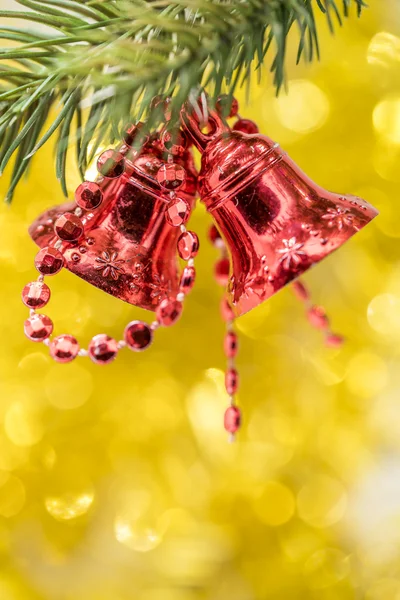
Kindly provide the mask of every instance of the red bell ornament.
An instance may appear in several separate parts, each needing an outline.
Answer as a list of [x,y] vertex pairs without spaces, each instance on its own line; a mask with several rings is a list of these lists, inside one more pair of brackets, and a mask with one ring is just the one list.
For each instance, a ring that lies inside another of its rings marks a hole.
[[184,107],[181,112],[181,121],[184,129],[202,154],[201,168],[198,179],[198,188],[201,199],[212,216],[218,229],[225,239],[231,262],[228,296],[236,316],[240,316],[270,297],[284,286],[335,250],[376,216],[378,212],[361,198],[328,192],[310,180],[279,146],[266,136],[231,130],[223,119],[215,112],[210,112],[208,133],[201,131],[197,117]]
[[[89,283],[122,300],[145,309],[155,310],[163,299],[173,297],[179,292],[180,275],[178,266],[177,243],[181,233],[179,228],[172,225],[167,211],[173,197],[182,199],[182,204],[190,211],[194,206],[196,186],[196,174],[190,152],[186,151],[173,159],[177,166],[166,164],[165,154],[158,138],[154,136],[145,145],[139,156],[127,144],[123,144],[115,151],[106,151],[98,161],[100,175],[95,182],[81,184],[78,189],[76,201],[82,212],[78,219],[76,215],[76,204],[64,204],[46,211],[30,226],[30,235],[41,248],[56,246],[63,257],[65,267]],[[172,181],[175,172],[177,182]]]

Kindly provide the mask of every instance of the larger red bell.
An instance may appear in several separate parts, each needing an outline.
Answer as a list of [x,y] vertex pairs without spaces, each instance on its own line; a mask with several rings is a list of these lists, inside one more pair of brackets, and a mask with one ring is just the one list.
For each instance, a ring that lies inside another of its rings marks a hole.
[[377,211],[361,198],[328,192],[310,180],[276,143],[267,137],[259,134],[247,134],[231,130],[215,111],[210,114],[209,133],[204,133],[200,128],[197,117],[184,108],[181,113],[182,125],[202,154],[201,168],[198,179],[198,189],[201,197],[227,244],[231,260],[231,273],[228,293],[236,317],[245,313],[265,300],[343,244],[348,239],[368,223],[377,215]]
[[[85,213],[82,218],[84,225],[84,235],[75,243],[63,243],[60,249],[64,257],[65,267],[89,283],[122,300],[143,308],[154,310],[164,298],[176,295],[179,288],[179,280],[177,250],[177,240],[180,234],[179,227],[173,227],[166,219],[166,211],[171,200],[170,192],[160,184],[156,174],[165,163],[158,136],[147,143],[138,158],[130,148],[123,144],[118,149],[124,156],[124,171],[117,177],[99,177],[97,181],[104,195],[100,207]],[[57,240],[53,226],[59,215],[76,210],[76,204],[64,204],[44,212],[31,226],[29,232],[34,241],[41,247],[55,244]],[[191,209],[195,202],[196,174],[189,151],[175,161],[185,167],[186,177],[184,184],[175,194],[187,201]]]

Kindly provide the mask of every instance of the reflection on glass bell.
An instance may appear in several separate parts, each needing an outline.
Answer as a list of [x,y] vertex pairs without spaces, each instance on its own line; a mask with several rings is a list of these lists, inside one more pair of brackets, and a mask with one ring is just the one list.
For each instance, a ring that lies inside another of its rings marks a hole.
[[259,304],[335,250],[376,216],[378,211],[362,199],[328,192],[310,180],[276,144],[266,136],[232,131],[216,112],[211,112],[209,119],[209,133],[201,131],[197,117],[185,107],[181,112],[182,125],[202,154],[201,168],[198,179],[199,194],[226,242],[231,260],[231,270],[228,288],[229,298],[236,316],[243,314]]
[[[95,205],[98,199],[87,193],[83,200],[87,207],[80,219],[84,227],[83,235],[73,242],[63,241],[60,250],[64,257],[64,266],[79,277],[112,295],[131,304],[153,311],[164,298],[175,296],[179,289],[179,278],[177,254],[177,241],[181,231],[169,221],[167,213],[175,194],[189,214],[194,205],[196,186],[196,174],[190,152],[186,150],[173,159],[178,168],[176,179],[170,176],[175,166],[165,162],[163,149],[157,133],[145,144],[139,156],[126,144],[122,144],[116,151],[106,151],[98,161],[100,173],[96,183],[86,184],[100,188],[100,205],[93,209],[89,206],[92,200]],[[42,214],[30,227],[30,235],[40,247],[54,246],[58,239],[54,230],[55,223],[60,215],[73,214],[77,204],[71,203],[55,207]],[[63,222],[61,225],[66,238],[71,231],[72,224]]]

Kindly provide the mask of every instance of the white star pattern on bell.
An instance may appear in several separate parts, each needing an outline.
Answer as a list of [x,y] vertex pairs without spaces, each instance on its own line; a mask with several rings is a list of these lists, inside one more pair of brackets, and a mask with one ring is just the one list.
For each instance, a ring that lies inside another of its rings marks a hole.
[[289,269],[293,266],[297,267],[302,260],[302,258],[306,256],[305,252],[301,250],[303,248],[304,244],[300,242],[297,242],[295,237],[290,238],[282,240],[285,248],[278,249],[277,252],[282,255],[278,261],[282,264],[284,268]]
[[328,221],[328,227],[333,227],[336,223],[338,230],[343,230],[344,225],[353,226],[353,216],[349,213],[348,209],[343,209],[339,207],[333,208],[328,208],[326,213],[321,218]]

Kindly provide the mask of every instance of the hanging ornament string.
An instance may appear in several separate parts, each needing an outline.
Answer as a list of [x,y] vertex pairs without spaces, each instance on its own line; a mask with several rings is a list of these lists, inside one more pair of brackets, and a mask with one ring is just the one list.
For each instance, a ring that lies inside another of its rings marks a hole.
[[207,94],[202,90],[199,96],[193,89],[189,95],[189,102],[191,107],[196,115],[198,120],[201,127],[206,126],[209,122],[209,115]]
[[[224,426],[229,435],[229,441],[233,442],[241,424],[241,413],[240,409],[236,404],[236,395],[239,383],[239,375],[234,361],[238,351],[238,340],[237,335],[234,330],[234,315],[224,295],[221,305],[221,315],[225,323],[226,329],[224,341],[224,350],[227,361],[227,365],[225,375],[225,387],[230,401],[230,405],[226,410],[224,416]],[[216,263],[214,271],[215,278],[218,284],[224,288],[228,285],[230,265],[225,243],[215,226],[211,226],[209,232],[209,238],[212,244],[221,251],[221,257]],[[200,102],[192,93],[189,98],[190,103],[198,119],[200,128],[210,126],[207,97],[204,91],[200,94]]]
[[[229,435],[229,441],[234,442],[235,436],[241,425],[241,411],[236,402],[236,396],[239,385],[239,376],[236,366],[235,361],[238,351],[238,337],[234,329],[234,315],[228,303],[224,294],[221,307],[221,315],[225,323],[226,329],[224,340],[224,352],[226,357],[227,363],[225,375],[225,386],[230,402],[230,406],[226,409],[224,417],[224,426]],[[214,275],[217,283],[225,289],[228,283],[229,277],[229,260],[225,243],[216,227],[212,225],[209,230],[209,239],[212,244],[221,251],[221,257],[217,260],[214,270]]]
[[309,291],[305,284],[299,280],[292,283],[292,289],[297,299],[304,303],[308,320],[312,327],[323,332],[326,346],[333,348],[340,348],[344,342],[344,337],[333,332],[330,327],[330,320],[325,310],[322,306],[314,305],[311,300]]

